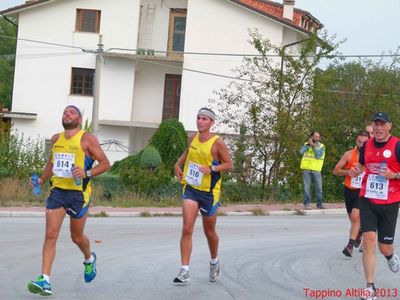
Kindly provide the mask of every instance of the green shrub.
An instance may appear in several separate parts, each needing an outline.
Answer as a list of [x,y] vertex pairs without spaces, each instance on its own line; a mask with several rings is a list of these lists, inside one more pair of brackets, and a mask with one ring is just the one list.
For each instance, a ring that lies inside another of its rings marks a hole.
[[126,190],[126,189],[121,181],[118,176],[113,174],[107,173],[94,177],[93,181],[94,185],[98,187],[102,187],[102,194],[101,196],[105,199],[110,200],[115,196],[123,194]]
[[169,119],[161,123],[159,127],[150,140],[149,145],[155,147],[159,151],[164,165],[172,172],[174,164],[187,147],[187,140],[188,138],[184,127],[182,123],[175,119]]
[[8,177],[15,176],[19,178],[24,178],[29,176],[33,172],[41,172],[46,164],[47,158],[45,154],[45,148],[44,141],[39,139],[25,138],[17,133],[11,133],[0,123],[0,173],[2,177]]
[[128,170],[132,168],[134,166],[138,166],[141,152],[137,153],[139,154],[131,155],[119,161],[114,162],[109,172],[109,173],[114,174],[119,174],[124,170]]
[[164,185],[162,189],[159,190],[159,196],[165,198],[180,199],[180,197],[182,193],[182,187],[181,183],[177,181],[175,177],[174,178],[170,178],[170,181],[166,184]]
[[152,169],[158,167],[162,164],[162,160],[159,152],[155,147],[151,146],[147,146],[141,153],[139,160],[139,166],[143,168],[147,168]]
[[164,165],[161,165],[153,169],[143,168],[139,166],[135,166],[128,170],[123,170],[120,175],[120,177],[125,186],[128,190],[133,191],[143,196],[153,196],[159,198],[161,192],[166,185],[170,182],[171,178],[170,171],[166,169]]
[[246,184],[227,181],[222,184],[222,191],[221,198],[223,202],[231,202],[235,203],[239,202],[245,202],[258,201],[262,199],[262,190],[260,184],[256,185]]

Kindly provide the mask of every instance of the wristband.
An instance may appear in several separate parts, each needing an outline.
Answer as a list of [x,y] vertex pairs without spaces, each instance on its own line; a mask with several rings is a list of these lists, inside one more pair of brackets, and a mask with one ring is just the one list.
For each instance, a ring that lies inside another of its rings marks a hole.
[[394,179],[399,180],[400,178],[400,173],[395,173],[394,175]]
[[217,170],[216,171],[216,166],[212,165],[211,167],[211,171],[216,172]]
[[86,177],[91,177],[92,176],[91,171],[92,170],[87,170],[85,171]]

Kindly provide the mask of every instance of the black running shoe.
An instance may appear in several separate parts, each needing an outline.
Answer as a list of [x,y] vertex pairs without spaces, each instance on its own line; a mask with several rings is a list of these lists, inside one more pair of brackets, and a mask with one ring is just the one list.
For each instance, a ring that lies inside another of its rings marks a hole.
[[343,249],[342,253],[346,256],[349,257],[353,257],[352,256],[353,249],[348,246],[347,246]]
[[360,231],[354,243],[354,247],[357,248],[361,245],[362,241],[362,234]]

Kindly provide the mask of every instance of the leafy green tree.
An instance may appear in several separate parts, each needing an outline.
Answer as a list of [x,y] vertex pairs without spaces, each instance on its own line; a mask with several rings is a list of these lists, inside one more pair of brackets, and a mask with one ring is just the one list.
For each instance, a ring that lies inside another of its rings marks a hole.
[[232,171],[230,172],[235,179],[236,182],[241,183],[246,183],[250,178],[248,162],[247,147],[247,139],[246,137],[247,129],[245,125],[241,123],[239,130],[239,136],[234,142],[233,163],[234,167]]
[[371,122],[371,117],[375,111],[384,111],[388,112],[393,122],[392,133],[397,136],[400,132],[399,128],[400,120],[400,61],[398,57],[394,57],[391,62],[364,60],[362,61],[331,65],[325,70],[317,70],[315,78],[314,93],[309,121],[309,126],[320,131],[323,141],[327,148],[326,159],[325,157],[324,188],[328,195],[341,196],[341,178],[331,177],[331,171],[343,153],[354,146],[355,134]]
[[7,21],[4,17],[0,16],[0,37],[0,58],[0,107],[2,106],[11,109],[12,89],[13,85],[14,67],[15,62],[16,40],[15,38],[17,29],[14,25]]
[[336,46],[328,38],[326,34],[319,38],[312,36],[297,43],[297,47],[290,47],[282,48],[275,45],[260,35],[256,29],[250,32],[250,43],[257,51],[259,55],[245,58],[243,63],[236,71],[238,80],[233,81],[225,88],[218,91],[215,105],[224,124],[237,132],[242,124],[247,128],[247,147],[253,158],[254,171],[258,173],[263,187],[274,186],[285,183],[288,177],[293,176],[294,171],[292,167],[294,161],[298,162],[298,148],[302,141],[302,134],[304,130],[304,121],[308,116],[312,95],[313,77],[315,69],[320,60],[334,51]]

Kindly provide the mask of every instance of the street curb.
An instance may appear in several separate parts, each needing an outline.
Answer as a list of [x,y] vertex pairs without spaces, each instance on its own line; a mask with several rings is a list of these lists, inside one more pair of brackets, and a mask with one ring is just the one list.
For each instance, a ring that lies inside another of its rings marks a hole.
[[[182,212],[152,212],[148,211],[140,212],[107,212],[106,210],[101,212],[91,213],[88,215],[93,218],[98,217],[161,217],[165,216],[171,217],[182,216]],[[300,215],[342,215],[346,214],[346,210],[344,209],[328,209],[308,210],[270,211],[266,211],[264,216],[277,216]],[[38,217],[45,217],[45,212],[19,211],[0,211],[0,218],[17,217],[17,218]],[[222,212],[220,216],[255,216],[252,212],[248,211],[242,212]]]
[[46,213],[42,212],[22,211],[21,211],[0,211],[0,217],[44,217]]

